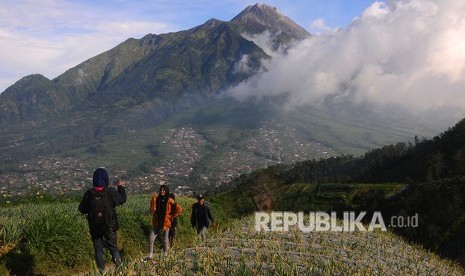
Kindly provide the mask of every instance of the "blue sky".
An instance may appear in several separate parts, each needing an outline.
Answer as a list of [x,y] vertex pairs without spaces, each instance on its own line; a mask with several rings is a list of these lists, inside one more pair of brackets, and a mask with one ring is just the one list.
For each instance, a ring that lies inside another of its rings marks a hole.
[[[210,0],[173,0],[169,1],[133,0],[110,0],[106,1],[92,0],[3,0],[0,9],[0,93],[21,78],[29,74],[38,73],[52,79],[89,58],[110,49],[130,37],[139,38],[148,33],[164,33],[187,29],[201,24],[211,18],[230,20],[247,6],[255,4],[255,1],[235,0],[218,1]],[[356,17],[360,17],[366,8],[376,1],[368,0],[317,0],[279,1],[272,0],[262,3],[277,7],[280,12],[311,32],[322,32],[339,27],[345,27]]]

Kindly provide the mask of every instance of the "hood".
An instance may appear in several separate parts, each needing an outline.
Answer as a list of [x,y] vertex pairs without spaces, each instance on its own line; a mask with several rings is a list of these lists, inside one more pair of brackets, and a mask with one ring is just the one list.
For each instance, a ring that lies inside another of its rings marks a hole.
[[107,171],[103,168],[99,168],[95,170],[93,174],[93,186],[96,187],[108,187],[109,181],[108,175]]

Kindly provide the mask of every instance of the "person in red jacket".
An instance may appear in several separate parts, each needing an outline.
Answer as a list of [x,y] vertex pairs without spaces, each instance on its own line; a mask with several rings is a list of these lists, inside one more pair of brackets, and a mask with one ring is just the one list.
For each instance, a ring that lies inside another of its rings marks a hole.
[[152,214],[152,230],[150,234],[149,241],[149,255],[142,260],[150,260],[153,256],[154,242],[158,234],[161,232],[163,233],[163,249],[165,257],[167,256],[167,252],[169,247],[169,231],[173,221],[176,218],[181,214],[182,210],[181,206],[175,202],[172,198],[169,198],[169,187],[165,185],[161,185],[159,189],[159,194],[153,193],[152,198],[150,204],[149,210]]

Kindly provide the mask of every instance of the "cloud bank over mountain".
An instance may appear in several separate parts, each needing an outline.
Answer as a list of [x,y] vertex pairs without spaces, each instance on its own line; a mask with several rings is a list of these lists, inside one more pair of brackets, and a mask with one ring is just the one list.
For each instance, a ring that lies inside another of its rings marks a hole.
[[[273,58],[264,65],[265,69],[260,75],[243,83],[229,91],[234,97],[244,100],[253,97],[288,95],[287,108],[303,105],[320,103],[328,97],[338,100],[348,100],[355,103],[372,103],[385,105],[396,104],[418,111],[423,111],[433,108],[455,107],[465,111],[465,2],[458,0],[445,1],[435,0],[393,0],[384,2],[376,2],[366,9],[361,17],[356,19],[346,28],[315,36],[296,45],[285,54],[273,54]],[[258,41],[263,44],[264,40],[262,36]]]

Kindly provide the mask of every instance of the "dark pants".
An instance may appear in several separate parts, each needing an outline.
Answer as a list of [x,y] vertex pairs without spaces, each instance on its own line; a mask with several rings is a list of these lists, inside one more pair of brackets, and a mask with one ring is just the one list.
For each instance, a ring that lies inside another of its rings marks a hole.
[[103,250],[104,246],[108,248],[112,257],[112,258],[116,265],[120,265],[121,259],[117,244],[117,233],[114,231],[112,231],[107,234],[93,234],[92,239],[95,255],[96,262],[99,269],[101,271],[105,270],[104,254]]

